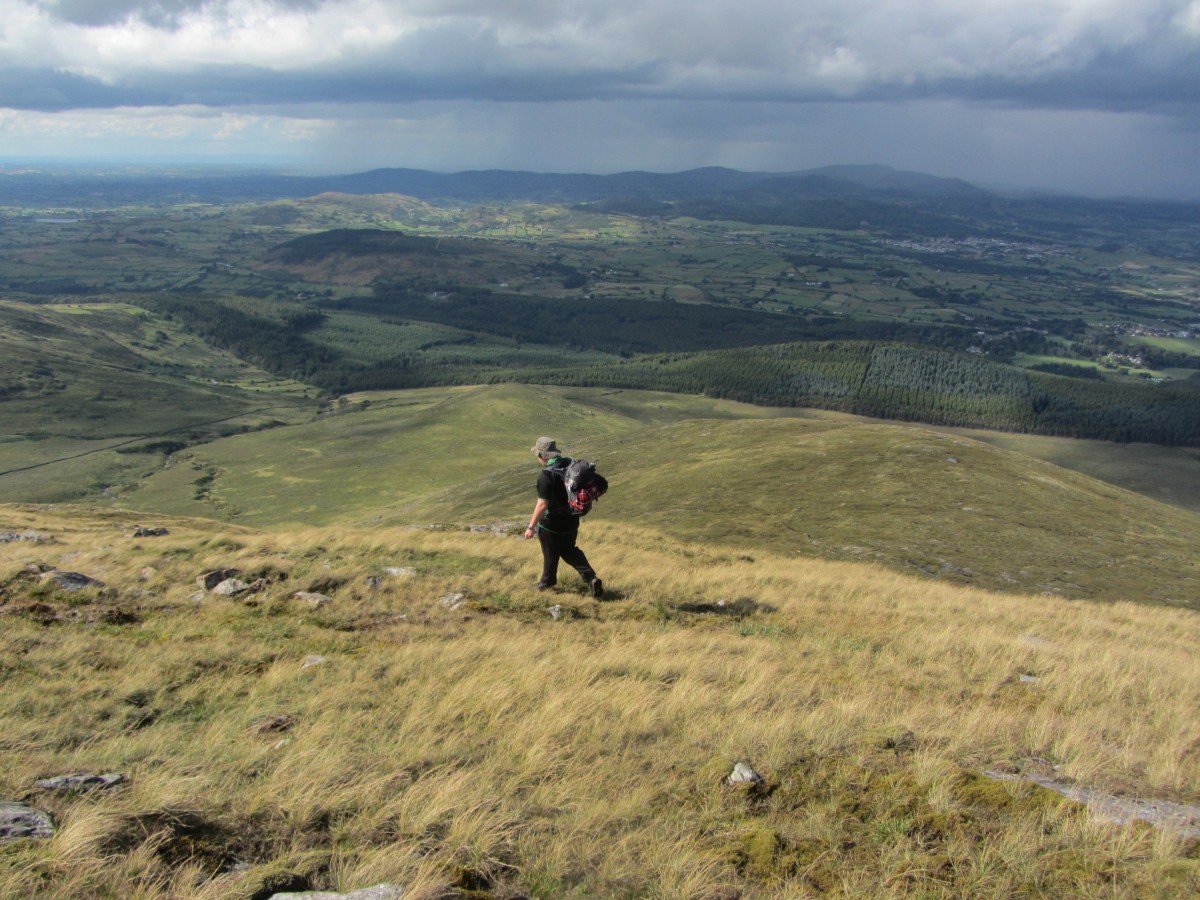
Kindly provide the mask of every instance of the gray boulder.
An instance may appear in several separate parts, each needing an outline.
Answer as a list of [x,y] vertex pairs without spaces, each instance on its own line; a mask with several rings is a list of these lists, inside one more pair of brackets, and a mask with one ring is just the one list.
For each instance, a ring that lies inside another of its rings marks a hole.
[[233,568],[224,568],[204,573],[197,577],[196,582],[204,591],[210,591],[220,583],[241,574],[240,570]]
[[247,591],[250,587],[248,584],[235,578],[230,578],[220,582],[211,589],[213,593],[222,596],[232,596]]
[[169,530],[164,527],[145,527],[137,525],[133,533],[134,538],[150,537],[165,536],[170,534]]
[[291,893],[275,893],[268,900],[400,900],[404,894],[404,889],[397,885],[385,883],[372,887],[355,890],[345,893],[318,891]]
[[128,782],[127,776],[119,773],[112,773],[100,775],[83,773],[58,776],[37,781],[36,786],[40,789],[48,791],[86,791],[110,788]]
[[49,814],[18,803],[0,801],[0,844],[24,838],[44,838],[52,836],[55,830],[53,822]]

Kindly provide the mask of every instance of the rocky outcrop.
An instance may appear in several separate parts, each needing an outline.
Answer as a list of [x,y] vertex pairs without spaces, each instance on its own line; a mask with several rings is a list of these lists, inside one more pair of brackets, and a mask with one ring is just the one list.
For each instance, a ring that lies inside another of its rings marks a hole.
[[236,578],[229,578],[220,582],[211,588],[211,592],[220,596],[232,596],[246,591],[250,589],[250,585]]
[[233,568],[225,568],[216,570],[199,575],[196,580],[197,585],[206,591],[211,591],[221,583],[227,580],[232,579],[241,574],[240,570]]
[[111,788],[125,783],[129,780],[125,775],[118,773],[100,774],[82,774],[63,775],[37,781],[36,785],[40,790],[59,792],[80,792]]
[[26,838],[46,838],[52,836],[55,831],[53,821],[48,813],[17,803],[0,801],[0,843]]
[[105,588],[104,583],[81,573],[52,570],[41,575],[42,582],[52,581],[59,589],[70,592],[78,591],[91,587]]
[[8,531],[0,531],[0,544],[18,542],[49,543],[55,541],[50,535],[30,530],[22,532]]
[[164,536],[171,534],[166,527],[145,527],[137,525],[133,533],[133,537],[138,538]]

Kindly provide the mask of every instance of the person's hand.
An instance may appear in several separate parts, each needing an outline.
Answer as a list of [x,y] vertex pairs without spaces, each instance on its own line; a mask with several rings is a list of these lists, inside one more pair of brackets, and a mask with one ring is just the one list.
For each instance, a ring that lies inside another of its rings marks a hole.
[[527,540],[531,539],[534,535],[534,530],[530,527],[526,527],[524,534],[524,539]]

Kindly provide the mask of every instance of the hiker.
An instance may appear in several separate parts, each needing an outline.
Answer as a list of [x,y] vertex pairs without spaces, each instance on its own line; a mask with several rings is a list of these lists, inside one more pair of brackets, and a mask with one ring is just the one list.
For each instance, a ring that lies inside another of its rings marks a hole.
[[566,486],[562,474],[572,461],[557,448],[555,440],[547,437],[539,437],[531,449],[543,465],[537,481],[537,500],[528,526],[523,536],[527,541],[537,534],[543,556],[543,570],[536,587],[540,590],[548,590],[556,585],[559,560],[563,560],[576,569],[587,585],[592,596],[598,599],[603,596],[603,585],[581,549],[576,546],[580,517],[573,513],[569,504]]

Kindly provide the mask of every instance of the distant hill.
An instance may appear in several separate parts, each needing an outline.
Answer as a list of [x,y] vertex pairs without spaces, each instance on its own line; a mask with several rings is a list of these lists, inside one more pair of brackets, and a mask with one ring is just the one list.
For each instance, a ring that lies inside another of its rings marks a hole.
[[[958,235],[1034,226],[1054,232],[1064,218],[1128,226],[1133,222],[1184,224],[1195,221],[1197,204],[1144,201],[1102,201],[1060,196],[1007,198],[959,179],[894,169],[883,165],[835,165],[786,173],[746,172],[720,167],[706,167],[674,173],[632,171],[606,175],[493,170],[442,173],[406,168],[382,168],[359,173],[316,176],[285,175],[269,170],[191,169],[174,172],[29,172],[5,175],[4,188],[10,203],[19,206],[69,206],[84,209],[130,204],[227,203],[295,199],[330,193],[355,195],[394,194],[434,203],[495,203],[521,201],[560,204],[592,204],[609,211],[641,215],[674,215],[820,228],[892,230],[921,235]],[[273,210],[285,219],[295,211]]]

